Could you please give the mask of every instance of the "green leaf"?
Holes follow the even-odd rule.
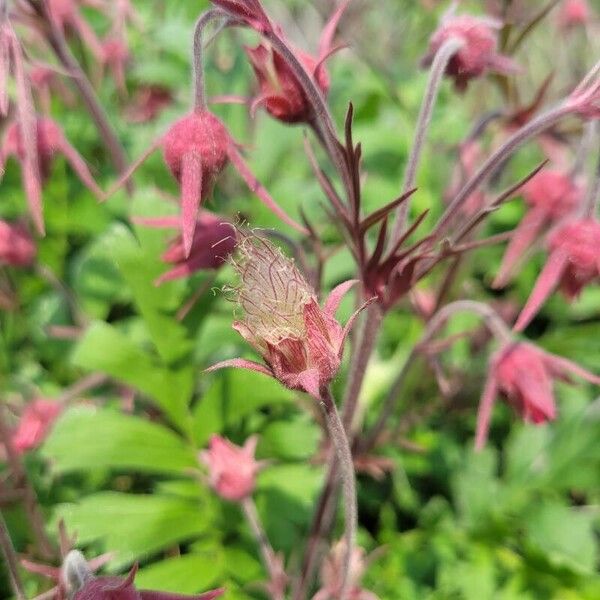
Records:
[[[124,415],[108,410],[97,411],[82,407],[69,410],[59,419],[43,448],[43,453],[52,463],[53,469],[58,473],[82,470],[109,468],[116,469],[134,469],[138,471],[172,474],[184,474],[187,470],[196,466],[195,453],[176,434],[162,426],[137,417]]]
[[[77,543],[83,546],[100,540],[104,550],[114,552],[115,556],[109,566],[110,570],[118,571],[138,559],[178,543],[186,542],[196,538],[207,531],[211,518],[198,503],[185,499],[156,495],[137,495],[112,492],[101,492],[84,498],[77,504],[64,504],[57,507],[54,515],[56,520],[63,518],[69,531],[77,533]]]
[[[192,554],[172,558],[161,561],[139,570],[136,576],[136,586],[141,589],[149,589],[168,592],[176,592],[182,594],[192,594],[205,591],[220,584],[225,567],[225,558],[222,549],[215,545],[207,548],[205,552],[199,554],[197,550]]]
[[[148,353],[136,345],[124,334],[114,327],[103,322],[93,322],[75,348],[72,360],[75,365],[90,370],[103,372],[147,394],[180,429],[187,430],[187,405],[192,393],[193,381],[193,372],[191,368],[182,369],[178,371],[170,370],[163,367]]]
[[[594,522],[594,515],[587,513],[582,509],[572,508],[556,503],[548,502],[534,509],[526,522],[526,531],[529,542],[536,548],[546,555],[549,560],[557,566],[569,568],[577,572],[589,574],[593,574],[599,554],[593,526]]]
[[[262,431],[260,441],[261,453],[267,456],[273,456],[288,460],[298,460],[309,459],[316,451],[322,434],[320,429],[308,415],[304,414],[290,421],[279,421],[271,423]]]

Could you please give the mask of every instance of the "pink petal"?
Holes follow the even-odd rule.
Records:
[[[197,215],[201,200],[202,178],[202,164],[200,155],[195,152],[188,152],[183,155],[181,167],[181,227],[185,258],[189,257],[191,251],[197,220]]]
[[[496,377],[490,373],[487,378],[478,409],[475,447],[477,451],[482,450],[487,440],[493,405],[498,391]],[[491,364],[489,368],[494,368]]]
[[[514,326],[514,331],[522,331],[536,314],[558,283],[567,261],[567,256],[564,252],[556,251],[550,254],[548,261],[540,274],[525,306],[521,312]]]
[[[211,372],[225,368],[243,368],[261,373],[270,377],[274,378],[274,376],[270,369],[259,363],[246,359],[236,358],[222,361],[204,370],[205,373]]]
[[[333,13],[323,30],[320,38],[318,52],[318,58],[319,62],[322,62],[326,56],[330,54],[331,49],[336,30],[343,14],[351,2],[347,0],[341,3],[337,9]]]
[[[345,295],[359,280],[349,280],[338,285],[331,291],[324,304],[323,312],[329,316],[333,317],[338,309],[340,303]]]
[[[271,197],[267,191],[254,176],[245,162],[241,155],[237,150],[233,142],[229,144],[228,156],[252,192],[256,194],[263,204],[283,221],[304,235],[310,234],[304,227],[296,222],[283,211]]]
[[[600,376],[598,376],[585,369],[576,363],[565,358],[547,352],[541,351],[547,363],[553,372],[557,374],[563,374],[568,371],[583,379],[596,385],[600,385]]]
[[[299,385],[308,393],[316,399],[321,399],[319,371],[316,369],[308,369],[300,373],[299,373],[297,377]]]
[[[521,259],[525,252],[531,245],[547,219],[547,215],[543,209],[539,209],[533,208],[528,211],[523,218],[514,232],[513,238],[508,245],[498,274],[492,284],[493,288],[501,288],[507,284],[512,274],[513,269],[518,261]]]

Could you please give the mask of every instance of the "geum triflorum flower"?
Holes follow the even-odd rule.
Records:
[[[340,366],[345,338],[359,311],[355,312],[344,328],[335,320],[335,313],[343,297],[357,281],[351,280],[339,285],[330,293],[322,309],[318,304],[316,294],[292,261],[270,242],[254,235],[242,234],[238,249],[239,256],[233,263],[241,279],[239,287],[235,290],[238,302],[244,312],[244,320],[235,322],[233,326],[263,358],[265,365],[241,358],[226,360],[210,367],[208,372],[225,367],[241,367],[257,371],[277,379],[285,386],[291,389],[304,391],[316,398],[320,398],[323,390],[334,378]]]

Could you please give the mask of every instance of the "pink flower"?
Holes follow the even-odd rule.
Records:
[[[175,122],[162,137],[157,140],[137,162],[133,164],[125,175],[107,195],[122,185],[152,152],[158,147],[162,147],[165,163],[180,185],[181,227],[185,257],[189,256],[191,252],[198,211],[201,201],[209,195],[215,178],[224,168],[228,162],[232,162],[248,186],[270,210],[285,222],[303,233],[307,233],[304,227],[298,224],[287,215],[270,196],[265,188],[257,181],[237,149],[236,145],[223,123],[207,109],[191,113]]]
[[[600,276],[600,221],[590,218],[569,221],[553,232],[549,238],[550,253],[546,264],[539,276],[528,300],[517,320],[514,329],[521,332],[535,315],[551,293],[558,286],[570,302],[576,299],[584,287]]]
[[[235,248],[236,238],[232,225],[222,218],[206,210],[201,210],[197,219],[190,255],[186,257],[181,234],[176,237],[162,256],[164,262],[174,265],[172,269],[160,276],[156,283],[160,284],[164,282],[188,276],[197,271],[204,270],[216,270],[224,264]],[[159,218],[136,218],[136,222],[151,227],[179,228],[179,221],[178,217],[161,217]]]
[[[103,194],[93,178],[85,161],[77,151],[68,141],[59,127],[53,120],[43,117],[38,117],[35,121],[37,158],[41,183],[49,178],[53,161],[57,154],[63,154],[84,185],[94,193],[98,198],[102,198]],[[23,142],[22,129],[20,123],[14,122],[7,128],[2,148],[0,150],[0,173],[8,157],[13,156],[22,164],[22,175],[24,182],[24,187],[28,189],[26,162],[25,144]],[[31,197],[28,195],[29,208],[33,219],[41,233],[44,229],[41,200],[35,196]]]
[[[0,265],[4,264],[14,266],[18,266],[22,267],[31,265],[37,253],[37,249],[33,240],[27,229],[23,225],[15,223],[10,223],[0,219]]]
[[[275,118],[286,123],[310,122],[313,117],[312,108],[305,94],[301,85],[293,71],[280,54],[267,45],[261,43],[255,48],[245,48],[248,56],[258,80],[260,90],[260,94],[252,103],[252,112],[260,105],[264,105],[268,113]],[[332,40],[339,21],[349,2],[344,2],[337,9],[324,29],[320,40],[318,56],[316,58],[300,50],[296,50],[296,56],[307,71],[311,74],[322,93],[326,96],[328,92],[330,83],[328,74],[324,66],[326,59],[333,53]]]
[[[267,366],[251,361],[242,359],[227,360],[211,367],[208,371],[226,367],[241,367],[257,371],[275,378],[288,388],[307,392],[316,398],[320,398],[322,388],[328,385],[335,376],[340,366],[345,338],[359,310],[351,318],[344,328],[335,320],[335,313],[344,295],[357,282],[349,281],[339,285],[331,292],[322,309],[318,305],[315,293],[291,260],[284,256],[280,250],[264,239],[243,234],[238,246],[240,257],[234,264],[241,278],[240,287],[236,290],[239,303],[244,311],[246,319],[234,323],[233,327],[262,356]]]
[[[569,372],[600,386],[600,378],[564,358],[548,353],[529,343],[517,342],[504,346],[491,358],[488,376],[480,403],[477,422],[476,448],[481,450],[487,439],[493,404],[497,394],[502,393],[508,402],[524,421],[539,424],[554,420],[556,416],[556,408],[553,390],[553,380],[558,378],[569,383]]]
[[[110,69],[117,88],[121,94],[126,95],[126,85],[125,74],[126,66],[129,60],[130,56],[128,47],[124,39],[118,36],[112,35],[104,39],[101,44],[102,50],[102,63]]]
[[[55,421],[63,409],[63,405],[56,401],[41,399],[37,399],[28,404],[23,412],[18,426],[14,432],[12,437],[12,441],[15,448],[19,453],[23,453],[40,446],[50,432]]]
[[[72,600],[212,600],[224,594],[224,589],[218,589],[193,596],[146,590],[137,590],[134,586],[134,579],[138,568],[135,564],[126,578],[113,576],[94,577],[90,575],[86,576],[85,581],[79,582],[83,585],[72,596]]]
[[[591,17],[591,11],[588,2],[585,0],[565,0],[562,5],[559,14],[559,26],[563,29],[569,29],[573,27],[585,25],[588,23]]]
[[[329,554],[324,560],[320,575],[322,588],[313,596],[312,600],[334,600],[340,597],[343,581],[344,560],[346,549],[344,541],[339,541],[334,545]],[[354,547],[351,555],[349,577],[350,582],[349,591],[346,597],[349,600],[377,600],[377,596],[361,587],[360,583],[365,571],[366,563],[364,548]]]
[[[214,5],[222,9],[239,21],[254,29],[260,33],[267,33],[272,31],[272,26],[259,0],[211,0]]]
[[[247,439],[243,447],[236,446],[228,440],[218,435],[213,435],[210,440],[208,450],[200,452],[200,460],[208,467],[210,484],[219,496],[227,500],[239,501],[251,495],[255,488],[256,476],[262,466],[254,457],[258,439],[255,435]]]
[[[428,52],[422,61],[426,65],[430,65],[436,53],[447,40],[454,38],[462,40],[464,45],[459,49],[449,61],[446,74],[454,79],[456,88],[463,91],[471,79],[479,77],[490,71],[502,73],[511,73],[516,71],[517,67],[513,60],[497,52],[498,46],[497,31],[500,27],[500,23],[490,18],[479,18],[468,15],[463,15],[446,18],[431,38]]]
[[[502,287],[509,281],[513,268],[533,242],[542,229],[558,222],[579,206],[584,197],[584,189],[569,175],[560,171],[552,170],[544,170],[539,173],[523,186],[523,195],[530,208],[517,227],[505,253],[499,272],[494,281],[494,287]]]

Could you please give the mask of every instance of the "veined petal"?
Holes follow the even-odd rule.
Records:
[[[326,300],[322,311],[329,316],[333,317],[335,314],[344,296],[359,280],[353,279],[355,280],[349,280],[336,286],[329,294]]]
[[[320,388],[320,379],[318,369],[309,369],[298,374],[297,377],[299,386],[316,399],[321,399]]]

